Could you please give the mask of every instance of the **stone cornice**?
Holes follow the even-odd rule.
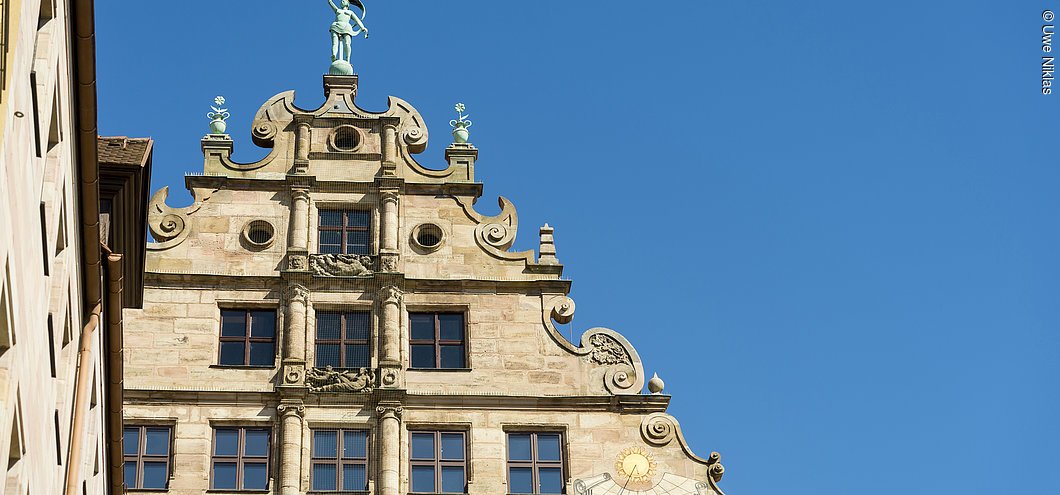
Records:
[[[476,293],[486,290],[504,294],[565,294],[570,292],[571,281],[551,279],[539,280],[431,279],[404,279],[403,288],[405,292],[461,292],[472,291]],[[283,276],[279,273],[270,276],[254,275],[174,273],[147,272],[144,278],[146,287],[154,288],[209,289],[229,290],[234,289],[278,289]],[[336,291],[347,291],[359,285],[365,290],[372,290],[379,285],[373,281],[381,274],[376,274],[375,277],[351,278],[331,278],[315,277],[308,283],[310,290],[331,292]]]

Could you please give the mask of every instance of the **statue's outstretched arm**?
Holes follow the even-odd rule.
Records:
[[[333,0],[328,0],[328,2],[333,10],[333,11],[337,12],[339,9],[335,4]]]
[[[351,18],[357,25],[361,30],[367,31],[367,29],[364,25],[360,18],[356,15],[352,15]]]

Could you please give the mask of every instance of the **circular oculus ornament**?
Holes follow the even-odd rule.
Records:
[[[650,481],[656,473],[657,464],[652,454],[640,447],[631,447],[622,451],[619,455],[615,465],[616,470],[619,475],[631,481],[635,482]]]

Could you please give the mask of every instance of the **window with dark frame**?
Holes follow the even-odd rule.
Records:
[[[276,310],[236,310],[226,309],[221,311],[221,327],[218,364],[226,366],[249,366],[272,367],[275,360]]]
[[[410,333],[411,367],[422,369],[466,369],[466,331],[463,313],[423,313],[410,313]]]
[[[322,368],[329,366],[339,369],[366,368],[370,366],[370,312],[316,312],[315,367]]]
[[[368,455],[368,430],[332,429],[313,429],[312,434],[312,454],[311,491],[363,492],[368,490],[367,477]]]
[[[565,483],[562,456],[562,434],[552,432],[508,432],[507,439],[508,492],[512,494],[564,494]]]
[[[467,493],[467,473],[466,436],[464,432],[454,431],[412,431],[410,435],[410,493]]]
[[[168,489],[170,467],[170,451],[172,435],[172,426],[126,426],[123,431],[124,484],[129,489]]]
[[[322,254],[355,254],[366,255],[370,254],[370,230],[371,214],[369,210],[320,210],[318,218],[318,251]]]
[[[214,427],[213,451],[211,462],[211,490],[243,490],[248,491],[268,489],[269,473],[270,429],[266,428],[238,427]]]

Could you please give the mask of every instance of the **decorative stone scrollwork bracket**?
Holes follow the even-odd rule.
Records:
[[[148,224],[152,235],[157,242],[147,244],[147,250],[164,250],[177,246],[187,238],[190,232],[191,215],[198,211],[217,189],[205,192],[199,189],[193,189],[194,201],[192,205],[182,208],[173,208],[165,204],[170,189],[166,186],[157,191],[150,200],[148,210]]]
[[[369,276],[374,272],[371,270],[372,260],[371,256],[350,254],[312,254],[309,258],[309,266],[314,275],[325,277],[342,277]]]
[[[498,201],[502,213],[492,217],[486,217],[476,212],[471,204],[463,199],[456,197],[452,197],[463,209],[465,214],[477,224],[474,233],[475,242],[487,253],[496,258],[508,261],[522,261],[529,265],[534,265],[534,250],[519,252],[507,252],[514,244],[518,227],[518,216],[514,206],[510,201],[503,197],[499,197]]]
[[[556,328],[554,322],[567,323],[573,318],[575,307],[574,300],[565,296],[557,296],[550,298],[542,298],[542,321],[553,340],[562,348],[575,355],[582,356],[591,363],[607,367],[604,376],[604,386],[607,391],[615,395],[635,395],[641,393],[645,381],[642,363],[636,351],[626,338],[613,330],[599,327],[590,329],[583,333],[578,346],[571,344]]]
[[[306,383],[312,392],[334,392],[363,393],[367,394],[372,392],[375,384],[374,373],[365,367],[355,370],[336,370],[329,366],[325,368],[312,368],[306,371]]]
[[[694,454],[688,445],[675,418],[665,413],[653,413],[646,416],[642,421],[640,430],[643,440],[650,445],[657,447],[663,447],[677,441],[686,455],[696,462],[707,466],[709,475],[708,482],[710,488],[719,494],[724,494],[716,484],[721,480],[724,473],[724,468],[720,462],[720,453],[712,452],[708,458],[704,459]]]

